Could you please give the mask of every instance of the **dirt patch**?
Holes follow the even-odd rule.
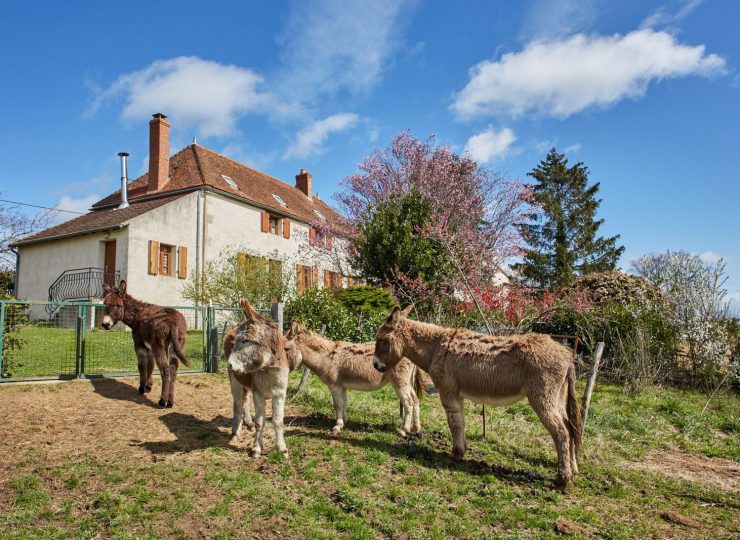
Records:
[[[0,483],[38,466],[52,467],[59,464],[84,459],[92,454],[100,461],[115,458],[128,463],[142,463],[176,458],[181,461],[188,461],[191,455],[210,446],[229,447],[232,401],[228,380],[221,376],[185,375],[177,378],[175,408],[162,409],[157,406],[160,388],[157,382],[151,393],[141,397],[137,392],[138,379],[117,379],[71,382],[65,384],[0,387],[0,401],[3,405],[3,420],[0,429],[0,462],[5,465],[0,471]],[[252,444],[252,435],[245,430],[241,440],[231,448],[245,450]],[[265,429],[266,451],[272,451],[274,442],[272,428]],[[286,414],[296,414],[287,406]]]
[[[655,471],[669,477],[701,483],[709,483],[714,484],[728,491],[740,491],[740,463],[720,458],[714,458],[678,452],[662,451],[653,451],[645,457],[641,463],[632,463],[633,467]]]

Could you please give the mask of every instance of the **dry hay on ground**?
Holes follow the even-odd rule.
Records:
[[[634,467],[658,472],[669,477],[701,483],[710,483],[716,485],[725,490],[735,492],[740,491],[740,464],[726,459],[709,457],[678,452],[656,450],[647,455],[641,462],[633,464]]]

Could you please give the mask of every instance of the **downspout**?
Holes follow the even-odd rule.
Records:
[[[10,251],[15,254],[16,258],[15,269],[14,283],[14,287],[13,296],[18,299],[19,282],[20,258],[20,254],[17,249],[10,247]]]
[[[195,240],[196,245],[195,252],[195,276],[197,287],[197,294],[200,295],[200,237],[201,233],[200,229],[201,227],[200,223],[201,219],[201,198],[203,191],[202,189],[197,192],[196,211],[196,236]],[[195,305],[198,307],[199,303],[196,297]]]
[[[201,259],[203,262],[203,267],[205,267],[206,255],[206,249],[207,227],[208,220],[207,217],[207,192],[203,188],[203,235],[201,244],[201,248],[202,252],[201,255]]]

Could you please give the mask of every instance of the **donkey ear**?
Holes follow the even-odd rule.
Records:
[[[403,317],[408,317],[411,312],[413,311],[414,307],[415,307],[413,303],[403,309],[401,313]]]
[[[119,284],[118,291],[119,296],[124,296],[126,293],[126,289],[127,285],[125,280],[121,280]]]
[[[399,306],[395,306],[392,311],[386,322],[394,327],[400,322],[401,318],[401,310]]]
[[[249,299],[243,298],[240,303],[242,310],[246,320],[253,322],[257,320],[258,316],[257,312],[253,309],[248,300]]]
[[[293,320],[291,323],[291,328],[290,330],[293,335],[297,335],[300,331],[302,326],[299,320]]]
[[[108,283],[104,283],[103,286],[103,291],[105,295],[110,294],[112,291],[113,290]]]

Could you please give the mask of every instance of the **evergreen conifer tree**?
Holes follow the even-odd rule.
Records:
[[[532,186],[534,201],[540,205],[541,213],[528,215],[528,222],[519,224],[520,231],[528,245],[522,262],[513,266],[528,284],[544,290],[553,290],[569,285],[576,276],[614,269],[625,247],[616,245],[620,235],[607,238],[597,236],[598,230],[605,220],[596,218],[596,212],[602,200],[597,198],[600,184],[588,185],[588,168],[580,162],[569,168],[567,158],[552,148],[544,161],[527,174],[537,182]]]

